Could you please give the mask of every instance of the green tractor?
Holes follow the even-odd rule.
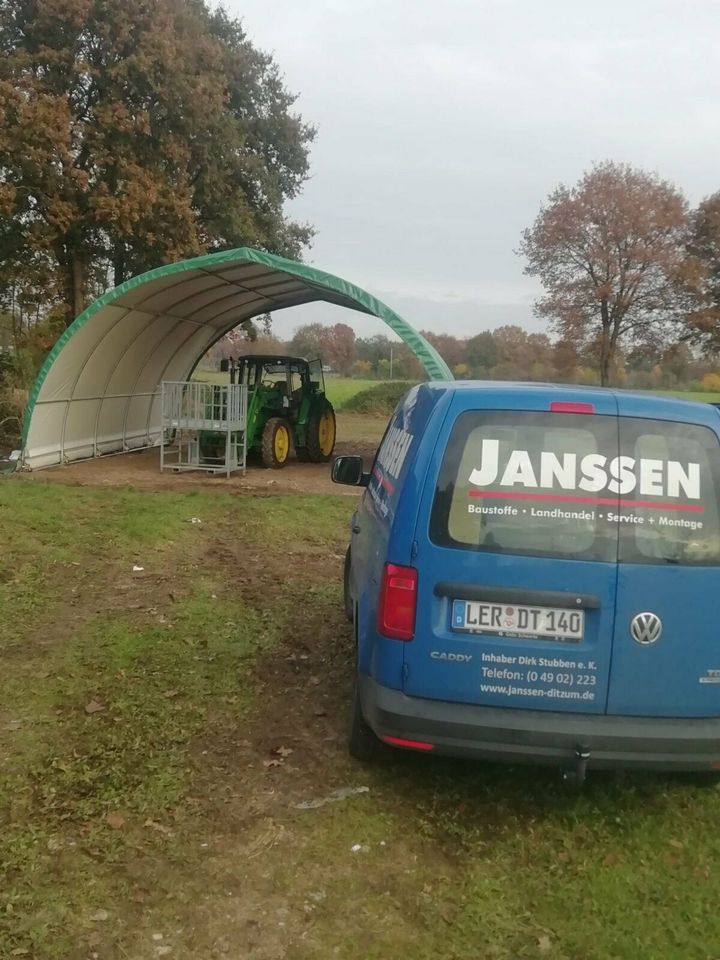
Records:
[[[335,412],[326,395],[321,361],[285,356],[256,355],[221,361],[221,372],[229,372],[230,384],[241,384],[247,387],[247,453],[258,453],[264,466],[277,469],[286,465],[293,445],[299,460],[310,462],[327,462],[334,451],[336,432]],[[207,432],[201,436],[201,448],[206,456],[215,456],[218,437]]]

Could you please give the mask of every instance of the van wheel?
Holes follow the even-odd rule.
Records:
[[[344,595],[344,611],[348,622],[352,623],[354,618],[353,613],[353,602],[350,593],[350,577],[351,549],[349,545],[345,556],[343,577]]]
[[[375,734],[363,718],[358,688],[357,679],[356,679],[353,692],[351,722],[348,746],[350,754],[356,759],[363,761],[368,761],[372,759],[376,751],[378,744]]]

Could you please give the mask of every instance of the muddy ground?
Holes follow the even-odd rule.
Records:
[[[134,453],[117,455],[50,468],[34,474],[24,474],[71,485],[112,487],[131,486],[140,489],[168,489],[172,490],[209,489],[232,492],[259,490],[278,493],[356,494],[355,490],[331,483],[329,464],[300,463],[293,455],[287,466],[278,470],[267,470],[254,459],[250,458],[245,476],[238,472],[228,477],[199,471],[178,473],[169,468],[161,473],[159,447]],[[363,456],[367,467],[372,460],[386,423],[386,418],[338,415],[338,436],[334,456],[354,454]]]

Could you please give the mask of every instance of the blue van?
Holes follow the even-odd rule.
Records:
[[[378,740],[397,747],[442,754],[567,765],[582,779],[587,767],[631,766],[684,770],[720,769],[720,411],[711,405],[607,390],[547,385],[460,382],[423,384],[409,391],[393,414],[369,475],[358,457],[340,457],[333,463],[333,480],[367,487],[354,516],[345,572],[346,610],[356,629],[357,667],[350,746],[352,754],[367,759]]]

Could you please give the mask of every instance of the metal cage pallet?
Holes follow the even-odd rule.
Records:
[[[218,384],[196,381],[163,381],[161,385],[162,435],[160,468],[178,471],[202,470],[213,473],[224,473],[228,476],[233,472],[246,469],[247,388],[239,384]]]

